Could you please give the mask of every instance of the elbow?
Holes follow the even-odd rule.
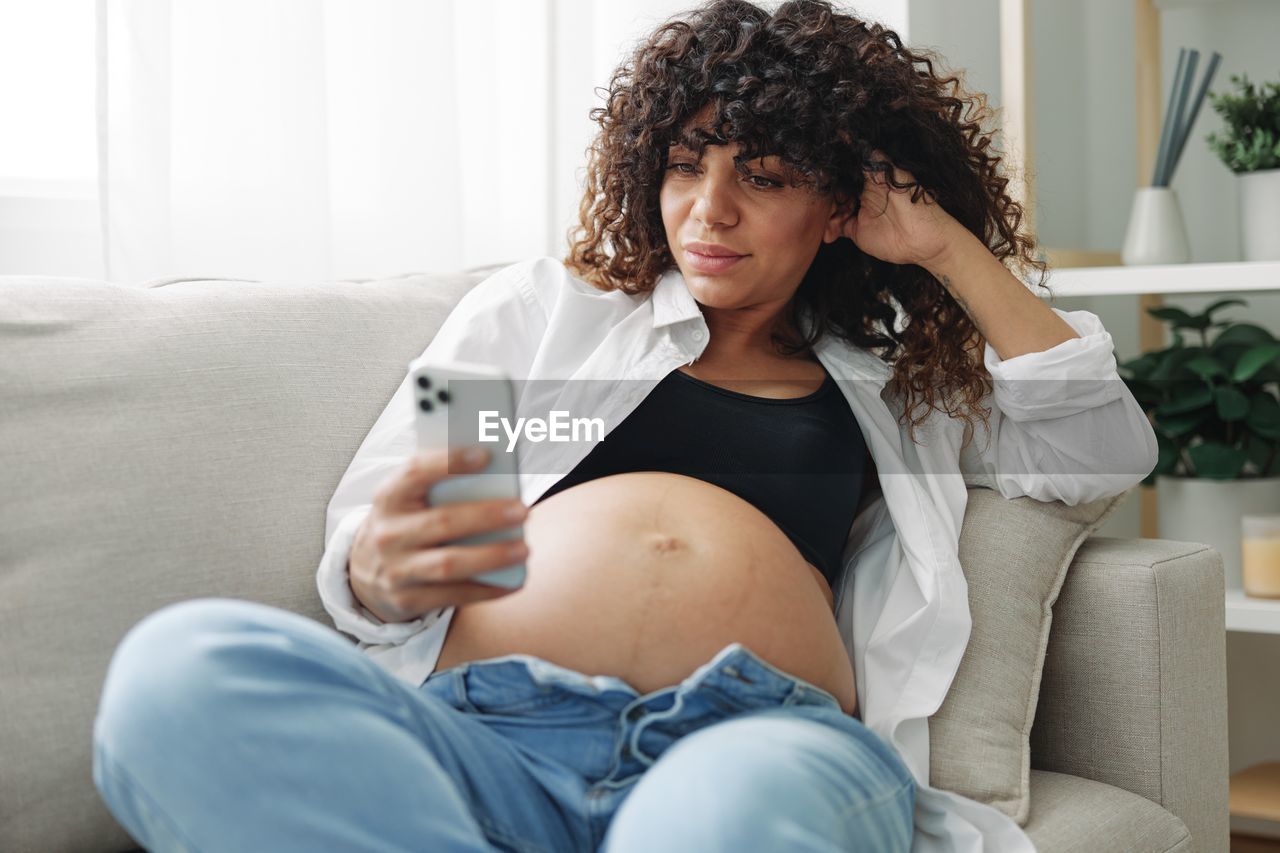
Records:
[[[1124,416],[1128,429],[1129,439],[1124,443],[1127,447],[1121,470],[1126,471],[1134,476],[1132,485],[1136,485],[1148,477],[1157,466],[1159,458],[1159,443],[1150,418],[1126,386],[1122,398],[1124,405]]]
[[[1059,501],[1067,506],[1075,506],[1120,495],[1128,491],[1142,479],[1128,474],[1092,473],[1048,480],[1041,483],[1038,487],[1027,492],[1041,501]]]
[[[1143,414],[1141,431],[1145,446],[1145,451],[1143,457],[1143,472],[1139,482],[1147,477],[1156,469],[1159,459],[1159,443],[1153,427],[1149,419]]]
[[[1142,482],[1155,466],[1157,448],[1154,433],[1144,419],[1145,429],[1134,431],[1129,437],[1092,444],[1091,448],[1076,447],[1073,453],[1064,448],[1045,448],[1036,456],[1034,468],[1022,477],[1012,478],[1021,482],[1007,483],[1008,491],[1027,494],[1043,501],[1059,501],[1070,507],[1123,494]]]
[[[1127,395],[1121,412],[1099,422],[1102,427],[1101,440],[1095,443],[1096,453],[1084,455],[1076,460],[1084,474],[1075,502],[1085,502],[1118,495],[1131,489],[1147,478],[1156,467],[1159,456],[1159,446],[1155,432],[1148,417],[1131,395]]]
[[[1118,443],[1119,451],[1106,454],[1110,460],[1109,468],[1118,484],[1123,482],[1123,488],[1116,488],[1115,493],[1125,491],[1139,484],[1148,477],[1157,466],[1159,457],[1159,442],[1150,420],[1137,402],[1130,397],[1127,404],[1128,424],[1127,437]]]
[[[1071,505],[1109,498],[1125,493],[1142,483],[1156,467],[1158,456],[1158,445],[1154,431],[1144,414],[1135,425],[1131,440],[1120,442],[1098,458],[1106,464],[1094,468],[1078,479],[1074,488],[1070,489],[1070,499],[1064,498],[1064,502]]]

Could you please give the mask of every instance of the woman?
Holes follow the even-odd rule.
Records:
[[[188,602],[143,620],[117,650],[96,725],[95,781],[120,821],[152,849],[249,849],[784,850],[1031,849],[1025,835],[996,811],[928,787],[927,718],[939,706],[968,639],[968,605],[955,551],[967,483],[1074,503],[1127,489],[1154,465],[1154,435],[1115,374],[1109,336],[1088,312],[1057,313],[1027,291],[1002,260],[1038,267],[1030,238],[967,101],[891,32],[813,2],[787,3],[771,14],[741,0],[720,0],[658,28],[614,78],[591,159],[582,231],[564,262],[545,257],[507,267],[469,291],[430,342],[427,358],[493,363],[521,381],[520,416],[563,410],[604,420],[607,435],[592,445],[521,444],[522,501],[430,507],[424,497],[434,482],[483,467],[442,451],[416,453],[407,378],[365,439],[331,500],[319,590],[338,628],[360,638],[361,655],[335,633],[288,612],[244,602]],[[458,547],[454,539],[524,521],[525,543]],[[1069,397],[1010,382],[1054,373],[1096,382]],[[526,585],[511,591],[474,578],[513,563],[527,564]],[[178,742],[155,735],[171,719],[198,720],[195,737]]]

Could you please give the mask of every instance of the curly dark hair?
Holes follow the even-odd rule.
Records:
[[[934,72],[942,58],[924,49],[907,50],[895,31],[838,11],[826,0],[791,0],[771,13],[745,0],[717,0],[667,19],[613,72],[605,107],[591,109],[590,118],[601,126],[589,148],[586,186],[577,225],[570,229],[565,266],[595,288],[638,294],[652,290],[660,276],[677,265],[664,231],[659,198],[670,145],[682,143],[701,156],[704,144],[740,143],[736,164],[775,154],[806,183],[856,216],[867,169],[882,171],[892,187],[911,189],[914,202],[925,192],[1002,260],[1013,257],[1019,272],[1037,268],[1042,289],[1048,266],[1034,255],[1035,237],[1022,227],[1024,208],[1005,191],[1010,180],[996,172],[1002,158],[989,150],[992,140],[981,124],[993,115],[984,95],[965,92],[958,76]],[[984,339],[951,294],[922,266],[889,264],[861,251],[844,237],[821,246],[785,312],[792,328],[801,330],[800,313],[807,307],[818,321],[804,338],[773,333],[774,348],[788,357],[808,350],[824,333],[832,333],[894,365],[888,388],[905,402],[900,423],[910,422],[911,439],[931,408],[963,417],[970,434],[975,413],[986,425],[990,412],[980,404],[992,381],[981,360]],[[710,131],[683,132],[686,122],[710,103],[715,109]],[[876,148],[916,179],[904,185],[871,155]]]

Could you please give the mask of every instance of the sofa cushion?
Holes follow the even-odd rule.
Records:
[[[959,544],[959,558],[967,581],[972,623],[970,640],[948,694],[938,711],[930,719],[930,784],[996,807],[1021,825],[1025,825],[1030,811],[1030,740],[1052,618],[1052,609],[1076,550],[1129,493],[1071,506],[1058,501],[1045,502],[1029,497],[1009,499],[987,488],[970,488]]]
[[[147,287],[53,277],[0,277],[0,378],[5,416],[0,417],[0,467],[7,483],[0,497],[0,757],[0,850],[120,850],[130,843],[97,796],[91,777],[91,728],[108,662],[121,637],[144,616],[171,603],[207,595],[243,598],[293,610],[332,627],[315,590],[315,571],[322,554],[327,502],[361,441],[401,380],[462,294],[494,269],[447,275],[419,275],[374,281],[289,284],[207,280],[159,282]]]

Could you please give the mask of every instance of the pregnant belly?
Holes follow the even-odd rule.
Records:
[[[727,490],[688,476],[657,472],[634,472],[596,479],[565,490],[532,507],[524,526],[530,551],[524,588],[500,599],[456,607],[437,666],[441,670],[468,661],[519,653],[534,655],[585,674],[618,676],[643,694],[678,683],[731,642],[739,642],[776,667],[831,692],[849,715],[857,707],[854,674],[835,620],[829,586],[783,532],[762,512]]]

